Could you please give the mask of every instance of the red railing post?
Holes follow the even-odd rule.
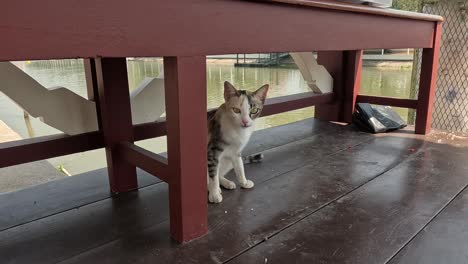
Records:
[[[437,75],[440,45],[442,25],[440,21],[435,24],[433,48],[423,48],[421,67],[420,79],[418,97],[418,104],[416,112],[415,134],[425,134],[429,133],[431,128],[433,104],[435,94]]]
[[[117,193],[131,191],[137,189],[136,167],[126,162],[117,152],[119,142],[134,142],[133,131],[127,72],[126,62],[126,58],[103,58],[101,59],[96,59],[96,71],[99,100],[98,112],[106,152],[110,186],[112,192]]]
[[[164,57],[164,70],[166,105],[167,134],[169,177],[170,227],[172,237],[179,242],[185,242],[207,233],[207,121],[206,110],[207,106],[206,81],[206,60],[204,56],[194,57]]]

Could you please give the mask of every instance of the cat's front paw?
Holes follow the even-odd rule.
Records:
[[[214,203],[221,203],[223,198],[222,199],[222,195],[220,191],[216,191],[214,192],[210,192],[209,195],[209,202]]]
[[[246,180],[246,182],[242,183],[240,183],[240,185],[242,188],[249,189],[253,187],[254,187],[254,183],[250,180]]]

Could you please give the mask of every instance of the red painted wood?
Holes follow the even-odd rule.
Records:
[[[322,120],[344,122],[351,122],[357,95],[359,94],[361,77],[362,59],[362,50],[356,51],[346,51],[318,52],[318,63],[326,68],[332,76],[334,80],[333,86],[333,91],[336,95],[336,100],[330,104],[317,105],[315,109],[315,117]]]
[[[434,22],[409,18],[397,18],[384,15],[349,12],[321,7],[301,7],[296,5],[224,0],[197,0],[196,2],[183,0],[140,0],[137,4],[123,0],[81,1],[77,4],[71,4],[67,1],[57,0],[33,1],[18,0],[3,2],[0,11],[0,35],[3,40],[0,45],[0,61],[15,60],[67,58],[171,56],[184,56],[241,53],[300,51],[323,50],[350,50],[374,48],[389,48],[432,47],[433,26]]]
[[[306,107],[312,106],[318,104],[330,102],[334,100],[334,93],[316,94],[312,92],[307,92],[303,93],[285,96],[278,97],[267,99],[266,104],[261,114],[262,117],[280,113],[283,112],[290,111]]]
[[[361,103],[367,103],[381,105],[386,105],[396,107],[398,107],[416,109],[418,104],[418,101],[414,99],[404,99],[400,98],[384,97],[374,96],[358,95],[356,101],[356,102]]]
[[[3,143],[0,144],[0,168],[16,165],[29,162],[61,156],[101,148],[104,146],[101,133],[96,131],[77,135],[70,136],[63,134],[39,137],[14,141]]]
[[[171,178],[169,186],[170,216],[170,228],[172,237],[179,242],[184,242],[199,237],[207,232],[207,136],[206,97],[206,61],[204,55],[195,57],[164,57],[164,71],[166,106],[169,173]]]
[[[119,143],[119,147],[118,151],[122,158],[123,159],[131,164],[140,168],[166,182],[168,184],[170,180],[168,170],[168,163],[167,158],[142,148],[132,143],[127,142]]]
[[[433,48],[427,48],[423,49],[419,89],[418,96],[418,106],[416,112],[415,134],[425,134],[429,133],[431,128],[433,104],[434,100],[436,85],[439,54],[441,36],[442,26],[440,22],[435,24],[433,44]]]
[[[344,67],[345,76],[344,91],[343,114],[343,121],[348,123],[352,123],[352,115],[354,111],[355,107],[356,99],[359,94],[361,85],[362,56],[363,50],[359,50],[355,51],[345,51],[345,63]]]
[[[126,58],[103,58],[101,59],[96,59],[96,66],[99,96],[99,106],[104,144],[105,144],[110,186],[112,191],[116,193],[131,191],[137,189],[137,183],[136,170],[135,166],[125,161],[119,154],[117,150],[119,142],[133,142],[133,128],[132,124],[130,102],[126,63]]]
[[[333,78],[333,92],[335,95],[335,100],[329,103],[325,104],[319,104],[315,106],[315,117],[321,120],[332,121],[341,121],[342,111],[342,103],[344,99],[344,87],[343,89],[344,77],[343,67],[344,61],[344,51],[320,51],[318,53],[317,60],[318,64],[324,66]]]

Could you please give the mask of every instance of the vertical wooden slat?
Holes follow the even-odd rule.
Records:
[[[353,51],[345,51],[345,63],[344,68],[345,74],[344,91],[343,112],[342,110],[343,116],[342,121],[349,123],[353,122],[352,121],[352,115],[354,111],[355,107],[356,99],[359,94],[361,85],[362,58],[363,50],[357,50]]]
[[[164,69],[167,125],[168,161],[169,168],[170,222],[171,235],[177,242],[185,242],[200,236],[207,232],[207,148],[206,85],[206,63],[204,55],[195,57],[164,57]]]
[[[442,29],[441,22],[435,23],[434,38],[434,43],[432,48],[423,48],[421,67],[420,80],[418,96],[418,106],[416,112],[415,134],[425,134],[429,133],[431,128],[433,104],[434,100],[436,84],[439,55],[441,32]]]
[[[100,59],[96,59],[96,71],[99,100],[99,108],[103,137],[106,151],[108,171],[111,190],[116,193],[131,191],[137,189],[136,167],[128,163],[117,154],[119,142],[134,142],[132,122],[126,62],[126,58],[104,58]]]

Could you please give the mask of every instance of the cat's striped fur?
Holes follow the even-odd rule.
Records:
[[[208,164],[208,180],[209,202],[220,203],[222,199],[220,184],[227,189],[234,189],[237,184],[224,178],[225,174],[234,168],[240,186],[244,188],[253,188],[253,181],[246,180],[241,152],[247,143],[254,129],[254,120],[260,116],[268,90],[268,85],[264,85],[255,92],[251,92],[243,90],[236,90],[234,86],[228,82],[224,83],[224,91],[225,103],[221,105],[215,113],[209,117],[208,154],[207,152]]]

